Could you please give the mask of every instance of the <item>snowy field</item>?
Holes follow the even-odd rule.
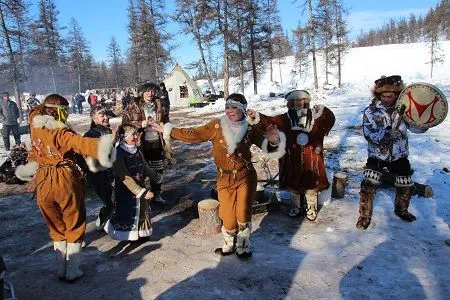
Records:
[[[433,78],[429,78],[428,51],[425,44],[395,45],[352,49],[345,59],[342,89],[334,88],[334,77],[329,88],[313,92],[314,103],[321,103],[332,109],[336,116],[336,124],[325,141],[326,164],[331,178],[335,172],[344,172],[350,177],[344,200],[329,199],[329,190],[323,193],[323,205],[316,222],[287,218],[288,202],[279,211],[253,215],[253,257],[247,261],[240,261],[234,256],[220,258],[212,251],[221,244],[221,235],[205,236],[199,235],[196,202],[209,197],[210,185],[199,180],[215,177],[215,168],[208,152],[211,148],[209,144],[189,145],[175,141],[174,148],[179,163],[166,170],[162,196],[170,201],[168,206],[153,206],[154,236],[148,241],[140,243],[118,242],[95,230],[94,222],[101,202],[91,193],[87,200],[88,225],[82,267],[86,275],[74,284],[58,283],[54,268],[54,255],[46,227],[31,194],[18,194],[0,197],[0,252],[8,267],[7,278],[13,282],[19,299],[180,299],[334,299],[449,299],[450,247],[443,242],[450,237],[450,165],[448,155],[450,151],[450,118],[423,134],[410,134],[410,160],[415,171],[413,180],[432,186],[435,194],[433,198],[412,197],[410,210],[418,219],[412,223],[402,222],[393,212],[394,188],[378,189],[371,226],[365,231],[356,230],[355,225],[358,216],[359,186],[367,154],[367,143],[361,133],[361,112],[370,102],[370,89],[374,80],[383,75],[401,74],[406,84],[423,81],[435,84],[450,98],[450,42],[443,42],[441,47],[447,55],[445,63],[436,66]],[[245,92],[250,107],[272,116],[286,111],[284,98],[268,98],[269,92],[282,93],[294,87],[312,89],[311,74],[304,75],[296,74],[292,59],[288,57],[281,66],[281,73],[275,66],[274,79],[278,84],[270,83],[267,70],[258,84],[260,95],[252,95],[250,76]],[[176,107],[170,116],[176,127],[201,124],[223,112],[224,102],[219,100],[214,104],[198,109]],[[84,131],[90,121],[86,110],[84,116],[70,116],[69,123],[77,130]],[[7,157],[0,140],[0,159]],[[234,78],[229,89],[239,91]],[[277,162],[271,162],[272,173],[276,174]],[[256,149],[254,162],[262,156]],[[319,82],[324,82],[323,74],[319,74]],[[23,136],[24,143],[29,143],[29,137]],[[112,124],[121,123],[117,117]]]

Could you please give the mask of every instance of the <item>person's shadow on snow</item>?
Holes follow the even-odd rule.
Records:
[[[371,224],[367,230],[361,231],[357,247],[363,252],[376,240],[380,239],[380,235],[386,235],[386,240],[375,246],[374,250],[360,262],[355,264],[345,275],[340,282],[340,293],[344,299],[365,299],[398,298],[425,299],[431,295],[425,294],[424,283],[428,286],[427,290],[433,290],[433,294],[438,298],[443,298],[450,294],[450,289],[448,285],[448,265],[439,266],[434,262],[429,266],[427,262],[433,255],[445,257],[445,246],[441,235],[438,230],[429,228],[429,224],[435,223],[437,212],[433,212],[434,208],[429,199],[413,196],[410,205],[410,211],[417,216],[417,220],[412,223],[404,222],[394,215],[393,210],[395,194],[395,189],[384,189],[386,193],[389,193],[392,200],[392,205],[384,206],[383,212],[378,211],[381,199],[377,197],[374,203],[374,213],[372,219],[373,223],[384,214],[389,218],[386,222],[385,228]],[[355,253],[354,261],[357,261],[359,253]],[[423,274],[419,279],[416,274]],[[379,188],[377,195],[381,194]]]
[[[205,269],[171,287],[156,298],[159,299],[168,299],[185,298],[200,299],[231,298],[240,299],[246,298],[250,299],[261,298],[282,298],[288,295],[298,269],[306,253],[295,249],[290,246],[293,237],[299,229],[302,219],[291,219],[287,217],[285,212],[271,212],[263,218],[258,229],[253,232],[251,237],[253,256],[246,260],[239,260],[235,254],[229,256],[221,257],[205,248],[205,259],[217,257],[219,261],[216,267]]]

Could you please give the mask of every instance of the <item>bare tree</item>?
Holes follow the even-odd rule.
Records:
[[[20,71],[24,69],[21,66],[23,59],[24,38],[21,33],[20,27],[25,25],[24,20],[24,16],[27,12],[28,8],[23,0],[5,0],[0,2],[0,17],[1,33],[0,40],[5,45],[6,63],[2,68],[5,68],[11,79],[14,91],[15,99],[18,105],[20,115],[19,120],[23,120],[19,83],[25,80],[25,74]]]
[[[211,66],[207,64],[205,50],[213,39],[213,35],[211,27],[213,23],[211,23],[214,13],[213,7],[205,0],[177,0],[176,2],[177,8],[173,18],[177,22],[181,24],[183,33],[192,34],[197,45],[197,47],[200,53],[200,61],[202,65],[202,68],[208,81],[210,89],[214,94],[216,93],[214,87],[211,75]]]
[[[77,77],[78,85],[78,92],[81,92],[82,88],[82,79],[88,71],[86,58],[90,57],[90,52],[88,47],[87,42],[77,21],[73,18],[71,18],[66,46],[67,47],[68,61],[69,64],[76,73]],[[88,87],[86,83],[83,87],[84,88]]]
[[[129,53],[132,57],[136,70],[136,77],[139,81],[142,79],[147,79],[153,81],[158,81],[163,78],[167,63],[170,61],[169,42],[171,39],[169,34],[165,30],[168,18],[164,13],[165,2],[161,0],[129,0],[129,4],[128,8],[130,19],[128,27],[129,31],[130,39],[132,43]]]
[[[111,71],[114,78],[115,87],[119,87],[121,86],[123,81],[122,78],[122,71],[123,61],[121,51],[117,41],[114,36],[112,36],[110,42],[108,46],[108,55],[110,66]]]
[[[426,62],[430,64],[430,78],[434,77],[433,76],[433,72],[435,64],[444,62],[444,54],[443,54],[439,44],[439,29],[440,21],[437,14],[429,13],[425,19],[425,34],[427,38],[429,47],[430,55],[430,62]]]
[[[41,62],[43,67],[48,67],[50,70],[53,88],[53,92],[57,93],[56,68],[58,67],[62,57],[63,46],[60,32],[61,28],[58,25],[58,15],[59,13],[53,0],[39,0],[39,19],[34,25],[35,32],[33,34],[33,38],[35,46],[34,54]]]

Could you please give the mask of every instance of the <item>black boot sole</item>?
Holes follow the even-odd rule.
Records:
[[[236,254],[239,259],[244,260],[245,260],[251,257],[252,256],[252,252],[245,252],[241,254],[237,253]]]
[[[228,256],[234,253],[235,252],[234,250],[229,252],[223,252],[222,248],[216,248],[214,251],[215,253],[220,255],[223,256]]]

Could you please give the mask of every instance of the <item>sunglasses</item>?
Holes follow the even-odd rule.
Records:
[[[397,86],[402,84],[403,82],[400,75],[393,75],[393,76],[383,77],[379,79],[375,80],[374,84],[375,82],[376,87],[381,87],[387,85],[395,85]]]

